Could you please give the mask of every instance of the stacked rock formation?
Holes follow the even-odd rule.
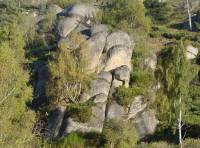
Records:
[[[91,24],[91,20],[95,14],[98,10],[96,8],[86,5],[80,4],[76,4],[59,13],[66,17],[58,21],[57,29],[60,39],[58,42],[58,44],[62,42],[70,42],[68,35],[73,31],[81,33],[87,40],[88,46],[85,52],[89,55],[89,59],[88,70],[97,73],[97,77],[91,82],[90,86],[90,90],[82,94],[81,98],[81,102],[93,101],[95,104],[92,108],[92,115],[89,121],[85,123],[75,121],[70,117],[66,116],[66,111],[64,107],[60,107],[55,110],[50,118],[49,118],[47,131],[46,134],[48,138],[54,138],[59,136],[63,136],[67,135],[72,132],[93,132],[93,131],[101,133],[105,122],[108,119],[114,119],[125,120],[137,118],[136,129],[137,127],[140,136],[153,133],[158,122],[157,121],[154,114],[148,111],[143,112],[148,105],[144,102],[144,96],[137,96],[134,100],[131,105],[131,109],[128,111],[118,104],[113,100],[109,100],[110,103],[108,105],[108,98],[112,98],[112,97],[115,92],[117,87],[122,86],[129,87],[130,73],[132,69],[131,64],[131,60],[132,52],[134,48],[134,43],[126,32],[118,31],[111,33],[107,27],[107,26],[102,24],[94,25]],[[141,131],[141,126],[145,127],[145,131]],[[71,45],[75,48],[80,45]],[[142,112],[142,114],[140,115],[137,114]],[[146,118],[148,115],[148,119]]]

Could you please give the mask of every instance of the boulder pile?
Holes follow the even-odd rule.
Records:
[[[80,99],[82,103],[89,101],[91,101],[95,104],[92,108],[92,115],[87,123],[83,123],[75,121],[71,117],[67,115],[65,107],[58,107],[49,119],[46,134],[47,138],[55,138],[59,136],[65,136],[72,132],[102,132],[105,121],[109,119],[130,120],[137,118],[137,122],[133,122],[133,126],[138,128],[139,135],[144,136],[153,132],[157,124],[158,123],[153,113],[145,112],[144,111],[147,106],[144,100],[144,96],[136,96],[131,105],[131,109],[128,111],[122,106],[115,101],[111,99],[116,90],[117,87],[122,86],[129,87],[130,73],[132,69],[131,62],[131,58],[135,43],[126,32],[120,31],[111,32],[105,24],[92,24],[92,20],[98,10],[97,8],[83,4],[76,4],[62,11],[55,11],[60,15],[65,16],[58,20],[56,29],[59,37],[58,45],[66,42],[70,42],[68,35],[72,32],[79,32],[87,41],[88,46],[84,53],[88,55],[88,62],[87,68],[89,71],[97,73],[97,77],[90,83],[90,89],[82,94]],[[71,43],[72,48],[76,49],[79,45]],[[145,126],[145,131],[140,131],[141,126]],[[53,6],[59,10],[57,6]],[[149,119],[146,119],[147,115]]]

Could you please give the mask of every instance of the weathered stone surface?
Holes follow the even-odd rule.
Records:
[[[67,15],[72,16],[78,16],[82,18],[90,18],[94,17],[95,13],[96,13],[97,9],[89,5],[83,4],[76,4],[72,6],[73,7],[68,8],[67,13]]]
[[[131,47],[131,40],[128,34],[124,32],[120,31],[116,31],[118,32],[114,32],[110,34],[107,38],[107,40],[105,50],[107,51],[111,48],[117,46],[126,46],[129,50]]]
[[[134,99],[134,100],[131,105],[130,108],[128,116],[128,119],[133,118],[140,112],[144,110],[147,106],[147,103],[144,102],[144,96],[140,95],[138,97],[137,95]]]
[[[98,79],[103,79],[110,83],[111,83],[112,79],[112,74],[109,72],[100,72],[97,76]]]
[[[101,133],[102,131],[105,118],[105,115],[106,103],[98,103],[97,105],[92,108],[92,116],[90,120],[86,123],[82,123],[73,121],[73,119],[71,118],[64,119],[66,120],[64,124],[65,124],[65,128],[63,129],[65,129],[63,135],[66,135],[74,131],[83,132],[96,132]]]
[[[53,4],[51,4],[47,6],[47,10],[50,15],[54,15],[55,16],[63,11],[63,9],[57,5]]]
[[[155,70],[157,65],[157,56],[155,54],[150,57],[145,59],[144,62],[144,66],[151,68],[153,70]]]
[[[115,79],[112,81],[112,83],[109,94],[110,97],[114,97],[114,95],[116,91],[116,90],[118,87],[123,85],[123,81],[122,81]]]
[[[104,71],[109,71],[114,69],[123,65],[125,65],[131,69],[130,56],[129,50],[131,50],[125,46],[124,47],[122,46],[116,46],[112,48],[108,51],[106,62],[104,69]]]
[[[91,32],[90,28],[82,23],[80,23],[76,29],[73,31],[80,33],[87,39],[89,39],[91,36]]]
[[[93,97],[99,94],[103,94],[107,96],[108,96],[110,89],[110,87],[111,83],[104,79],[98,79],[94,80],[91,82],[89,91],[82,94],[80,98],[81,102],[85,102],[92,98]]]
[[[86,55],[88,62],[88,66],[87,68],[92,71],[96,71],[95,70],[97,67],[99,63],[100,58],[102,54],[105,44],[106,40],[106,38],[108,34],[107,32],[103,32],[99,33],[92,37],[88,40],[88,47],[84,52]]]
[[[59,36],[65,38],[63,37],[67,37],[68,34],[72,31],[78,26],[80,22],[80,18],[76,17],[67,17],[63,19],[58,22],[57,28],[58,34]]]
[[[100,94],[98,94],[93,97],[92,98],[93,102],[96,103],[102,103],[107,101],[108,96],[102,93]]]
[[[118,120],[122,119],[126,119],[125,118],[127,115],[124,108],[118,104],[117,105],[116,101],[112,101],[108,108],[107,113],[107,119],[118,119],[116,120],[120,119]]]
[[[98,80],[94,80],[91,84],[91,88],[89,92],[89,93],[91,96],[95,96],[95,95],[103,93],[104,94],[108,96],[108,95],[110,88],[110,83],[105,80],[101,79],[96,79]]]
[[[198,48],[193,47],[192,45],[188,45],[187,48],[187,54],[186,55],[188,60],[192,60],[192,59],[196,58],[196,57],[198,54]]]
[[[60,107],[55,110],[53,112],[48,121],[47,131],[46,129],[45,134],[46,138],[57,138],[55,137],[59,136],[59,131],[63,121],[63,118],[65,114],[65,109],[64,107]]]
[[[156,118],[154,112],[152,111],[145,111],[142,113],[137,115],[134,121],[136,130],[138,134],[139,137],[141,138],[147,135],[152,134],[155,132],[156,127],[159,122]]]
[[[125,86],[128,87],[129,85],[130,76],[130,72],[129,68],[125,65],[121,66],[113,70],[113,74],[115,79],[122,81],[123,81]]]
[[[91,29],[91,34],[92,36],[96,34],[96,33],[105,32],[109,32],[109,30],[107,26],[103,24],[97,24],[99,25],[94,25]]]

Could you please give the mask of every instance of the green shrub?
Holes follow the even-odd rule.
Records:
[[[145,16],[145,10],[144,6],[142,2],[137,0],[114,0],[107,2],[103,3],[102,10],[103,10],[102,19],[102,23],[104,23],[109,25],[113,28],[117,28],[130,33],[134,31],[134,29],[139,29],[139,28],[145,32],[146,31],[148,32],[150,28],[150,20],[149,18]]]
[[[70,5],[71,4],[72,4],[76,1],[74,0],[52,0],[52,4],[53,3],[63,8],[64,8]]]
[[[173,12],[172,9],[173,11],[171,4],[170,5],[169,1],[161,2],[158,0],[145,0],[144,3],[144,4],[148,11],[147,12],[154,20],[155,21],[161,23],[167,23],[171,18],[171,16]]]
[[[133,101],[135,96],[140,95],[142,95],[144,93],[142,88],[139,87],[127,88],[123,86],[121,86],[117,88],[116,95],[115,93],[117,103],[123,106],[128,107],[129,107],[129,106]]]
[[[85,148],[85,140],[75,133],[71,133],[71,134],[64,138],[58,141],[55,146],[58,148]]]
[[[67,107],[67,113],[69,117],[73,118],[74,121],[81,122],[85,123],[85,122],[89,121],[92,115],[92,108],[93,104],[87,103],[85,104],[72,104],[68,106]]]
[[[87,59],[86,55],[84,55],[83,51],[87,48],[87,44],[85,44],[75,50],[70,50],[59,48],[56,52],[52,61],[49,61],[50,77],[48,84],[47,93],[47,94],[51,100],[52,104],[58,104],[75,103],[79,102],[79,97],[82,91],[88,88],[91,79],[93,74],[89,73],[87,69],[86,70],[87,63]],[[76,40],[77,44],[82,40]],[[72,43],[76,41],[71,41]]]
[[[140,87],[144,88],[148,88],[152,86],[154,81],[154,77],[153,73],[148,71],[144,71],[138,70],[139,71],[134,71],[131,73],[131,77],[130,80],[131,78],[130,82],[131,80],[131,85]]]
[[[112,147],[119,148],[127,148],[134,147],[134,146],[137,142],[138,138],[134,127],[131,123],[123,121],[113,120],[111,120],[106,123],[105,124],[103,131],[103,138],[105,142],[105,147],[108,148]]]
[[[183,142],[183,147],[186,148],[199,148],[200,144],[200,139],[185,139]]]
[[[176,147],[165,142],[155,142],[153,143],[143,143],[135,146],[135,148],[174,148]]]

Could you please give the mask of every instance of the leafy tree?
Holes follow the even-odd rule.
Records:
[[[183,41],[179,41],[181,42],[176,43],[171,46],[167,48],[162,57],[162,61],[161,65],[163,66],[162,72],[163,70],[163,80],[168,97],[173,100],[173,103],[175,108],[176,116],[178,119],[179,137],[179,141],[182,147],[182,133],[181,129],[182,125],[182,116],[184,115],[183,108],[187,101],[188,97],[188,90],[190,82],[193,78],[196,73],[195,72],[195,68],[191,64],[186,58],[186,49],[183,44]]]
[[[20,24],[18,21],[18,17],[19,16],[15,15],[16,19],[10,19],[14,17],[7,14],[1,16],[5,18],[0,24],[1,28],[0,29],[0,67],[1,65],[0,74],[0,120],[1,118],[0,125],[0,147],[30,147],[29,143],[33,143],[34,136],[32,133],[32,129],[34,122],[35,117],[35,113],[29,110],[26,105],[26,102],[30,100],[32,96],[32,88],[28,85],[29,77],[28,71],[24,69],[25,58],[24,57],[24,48],[25,42],[23,34]]]
[[[159,23],[166,23],[170,21],[172,13],[172,6],[170,2],[168,1],[166,1],[162,2],[158,0],[145,0],[144,3],[144,4],[148,11],[147,12],[148,16],[149,14],[153,19],[155,21]]]
[[[106,123],[104,128],[103,131],[103,138],[105,141],[105,147],[112,148],[121,148],[121,147],[125,148],[134,147],[138,139],[134,126],[130,123],[129,122],[121,121],[120,122],[116,120],[111,120]]]
[[[150,28],[150,21],[145,15],[145,10],[144,6],[142,2],[138,0],[113,0],[109,1],[103,1],[102,8],[103,12],[102,17],[102,23],[108,24],[109,25],[113,28],[117,28],[128,32],[131,33],[136,29],[140,29],[139,28],[145,32],[145,31],[149,32],[148,31]]]
[[[79,95],[81,94],[82,90],[87,89],[88,86],[91,78],[91,74],[89,74],[86,68],[87,61],[87,57],[82,53],[83,51],[87,46],[86,44],[79,46],[76,50],[64,49],[66,48],[59,48],[57,52],[55,54],[54,60],[50,62],[49,63],[50,72],[51,74],[48,86],[48,95],[53,98],[52,102],[57,103],[75,103],[79,102]],[[81,41],[82,39],[80,35],[78,35],[76,41]]]

